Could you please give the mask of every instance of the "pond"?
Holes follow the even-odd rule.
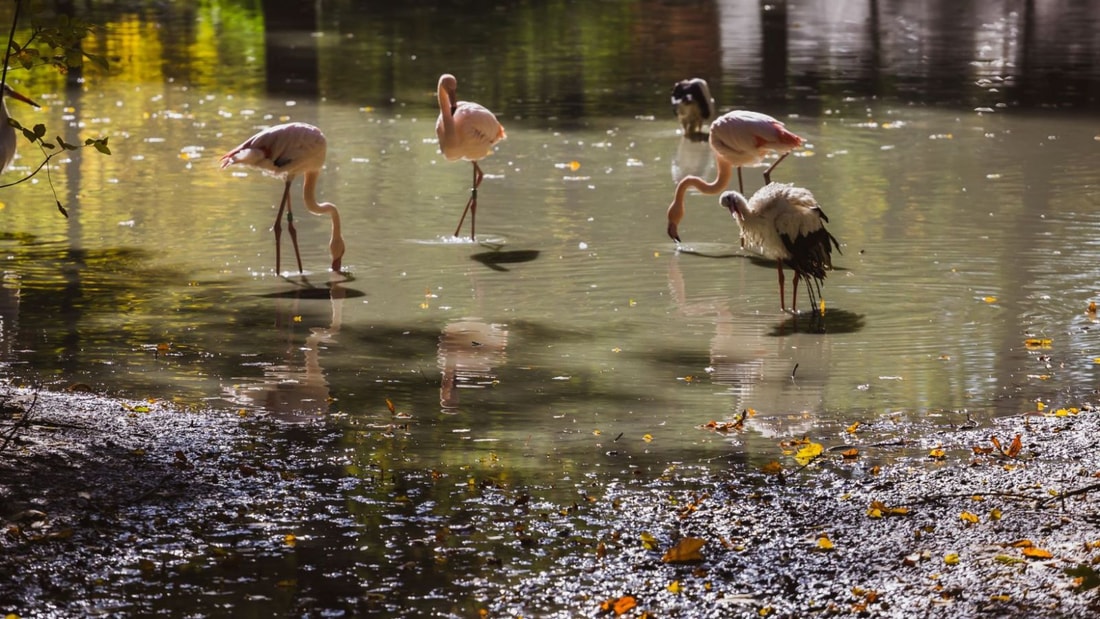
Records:
[[[988,1],[966,9],[897,2],[500,3],[481,16],[470,14],[477,2],[368,8],[352,2],[323,2],[306,20],[260,12],[231,3],[105,11],[92,47],[115,59],[111,75],[89,74],[75,90],[44,76],[13,73],[13,83],[45,107],[9,106],[23,125],[42,122],[78,137],[110,136],[111,157],[84,150],[51,168],[53,186],[70,217],[59,216],[46,179],[4,190],[0,354],[11,380],[62,388],[79,383],[105,393],[235,410],[338,430],[344,438],[325,448],[349,461],[349,473],[438,471],[462,480],[473,471],[567,501],[582,483],[656,477],[670,464],[741,460],[761,465],[780,456],[779,439],[841,436],[852,423],[933,417],[952,424],[1075,404],[1095,389],[1100,356],[1094,301],[1100,252],[1100,135],[1095,112],[1100,85],[1095,44],[1096,11]],[[740,248],[736,224],[715,197],[689,193],[680,246],[665,235],[665,212],[680,174],[715,175],[707,145],[682,138],[668,101],[672,82],[692,75],[708,78],[720,110],[750,108],[776,116],[807,141],[772,176],[812,190],[842,247],[824,287],[824,317],[781,313],[774,265]],[[290,120],[317,124],[329,138],[319,198],[339,206],[348,247],[342,274],[327,273],[328,219],[305,215],[294,187],[304,274],[287,271],[289,245],[284,237],[282,277],[274,271],[273,223],[282,185],[254,171],[218,168],[218,157],[259,129]],[[509,134],[482,166],[476,242],[451,237],[469,193],[470,164],[443,160],[435,136],[435,82],[443,71],[457,75],[459,96],[494,109]],[[36,166],[40,155],[23,143],[8,181]],[[722,436],[700,427],[735,420],[746,411],[746,431]],[[760,187],[762,166],[745,169],[746,190]]]

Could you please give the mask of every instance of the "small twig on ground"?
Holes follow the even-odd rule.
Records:
[[[38,392],[35,391],[32,400],[23,412],[22,418],[15,422],[9,431],[3,437],[3,441],[0,445],[0,452],[3,452],[9,444],[21,430],[25,429],[30,423],[32,417],[32,413],[38,400]]]

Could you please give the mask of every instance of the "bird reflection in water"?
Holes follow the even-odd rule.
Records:
[[[293,328],[302,298],[314,297],[325,291],[324,287],[297,289],[294,295],[287,295],[282,299],[290,301],[278,308],[276,326],[279,331],[286,333],[285,362],[265,367],[262,379],[256,383],[235,385],[224,390],[226,399],[240,406],[257,409],[284,423],[307,423],[321,420],[329,410],[331,399],[330,389],[321,362],[321,352],[334,342],[341,329],[343,303],[348,291],[341,283],[346,280],[338,273],[331,272],[327,295],[330,301],[331,316],[327,326],[311,327],[307,336],[300,343],[296,340]]]
[[[496,368],[506,363],[506,347],[508,339],[507,325],[485,322],[479,318],[471,317],[456,320],[447,324],[440,335],[438,349],[438,364],[442,374],[440,390],[440,403],[443,410],[452,412],[459,407],[459,390],[466,388],[484,388],[496,383]]]
[[[825,366],[828,344],[816,336],[791,334],[795,338],[806,337],[814,340],[778,338],[764,332],[753,322],[740,319],[731,311],[729,298],[717,295],[695,300],[689,297],[684,277],[679,264],[679,256],[674,256],[669,264],[668,285],[679,315],[686,318],[714,317],[714,334],[709,343],[707,372],[713,384],[723,386],[731,397],[728,417],[722,421],[731,422],[744,417],[745,426],[765,437],[795,436],[812,430],[816,421],[813,411],[820,407],[824,386],[824,377],[818,369]],[[804,367],[792,373],[795,361],[786,361],[791,351],[797,351],[798,361]],[[749,408],[757,412],[752,415],[744,414]]]

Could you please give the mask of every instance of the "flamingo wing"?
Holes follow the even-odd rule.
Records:
[[[233,164],[240,164],[256,168],[275,176],[292,176],[311,169],[320,169],[323,165],[326,152],[326,141],[322,132],[316,127],[303,123],[290,123],[271,127],[256,134],[221,158],[221,168]]]
[[[802,144],[802,138],[787,130],[783,123],[768,115],[746,110],[735,110],[720,117],[711,124],[710,139],[712,147],[734,165],[745,165],[760,161],[769,149],[779,152],[788,152]]]

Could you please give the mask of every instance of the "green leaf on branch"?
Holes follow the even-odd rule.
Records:
[[[67,211],[59,200],[56,200],[57,207],[60,213],[66,218],[68,218],[68,214]]]

